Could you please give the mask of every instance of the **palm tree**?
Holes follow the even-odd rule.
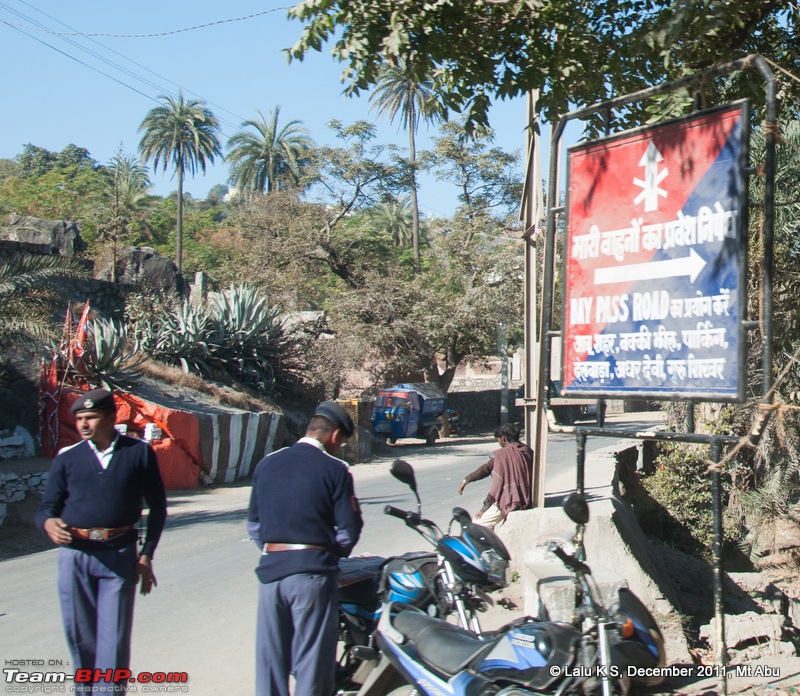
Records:
[[[434,92],[432,80],[416,80],[402,62],[396,65],[384,64],[379,73],[374,93],[370,96],[370,101],[374,101],[374,108],[381,114],[387,114],[391,123],[400,113],[402,126],[408,131],[411,169],[412,240],[415,267],[419,269],[419,211],[417,197],[416,166],[416,148],[415,135],[419,125],[420,118],[431,124],[444,120],[446,116],[446,111]]]
[[[87,269],[76,260],[57,256],[31,256],[0,263],[0,350],[13,346],[31,346],[54,338],[53,310],[62,297],[59,281],[80,279],[84,280],[90,277]]]
[[[281,106],[276,106],[266,120],[259,110],[258,119],[242,122],[242,129],[229,138],[227,159],[231,165],[230,183],[234,187],[244,190],[263,192],[271,192],[298,185],[310,151],[315,145],[308,132],[298,120],[292,120],[279,130],[278,123]],[[244,130],[251,127],[255,132]]]
[[[405,196],[399,199],[381,203],[370,211],[370,219],[377,228],[390,234],[394,243],[398,246],[405,247],[413,244],[413,215],[409,196]]]
[[[183,217],[183,184],[186,171],[194,175],[198,168],[205,173],[207,160],[212,163],[216,155],[222,155],[218,133],[220,129],[218,121],[202,100],[186,100],[180,92],[177,99],[163,95],[158,97],[165,102],[149,111],[138,130],[143,133],[139,149],[145,161],[153,160],[153,165],[156,170],[161,162],[164,172],[170,163],[175,168],[178,184],[176,236],[176,265],[180,273],[182,266]]]

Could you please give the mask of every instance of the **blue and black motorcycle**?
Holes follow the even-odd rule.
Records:
[[[475,524],[466,510],[455,508],[446,534],[433,521],[423,518],[413,467],[403,460],[395,460],[390,470],[393,476],[410,487],[417,499],[417,512],[386,506],[383,513],[399,518],[416,531],[433,547],[433,551],[407,553],[396,557],[358,556],[341,560],[340,565],[339,596],[340,622],[340,656],[336,687],[340,691],[354,690],[376,663],[377,657],[373,636],[384,606],[397,603],[416,609],[424,616],[441,620],[453,616],[463,629],[482,636],[478,614],[494,602],[487,593],[507,586],[506,574],[510,557],[502,541],[488,528]]]
[[[357,696],[403,696],[410,694],[417,696],[523,696],[538,694],[554,696],[627,693],[638,685],[653,686],[661,681],[661,670],[665,664],[664,641],[658,625],[646,607],[628,589],[621,589],[615,606],[607,610],[596,598],[598,594],[589,568],[584,561],[583,531],[589,517],[588,505],[582,496],[573,493],[565,502],[565,511],[578,527],[575,542],[576,552],[571,554],[554,543],[550,548],[572,573],[576,588],[574,613],[571,622],[556,622],[524,617],[487,636],[482,636],[428,615],[416,608],[390,603],[384,605],[375,637],[381,660],[365,680]]]

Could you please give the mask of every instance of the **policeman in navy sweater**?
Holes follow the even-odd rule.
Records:
[[[260,581],[256,641],[256,696],[289,696],[289,674],[295,676],[294,696],[330,696],[334,688],[338,618],[337,587],[339,558],[348,556],[358,540],[363,524],[359,505],[347,464],[335,456],[344,442],[355,431],[353,420],[337,402],[327,401],[320,404],[308,425],[305,436],[292,446],[267,455],[257,466],[253,478],[247,530],[262,548],[262,557],[256,572]]]
[[[138,584],[142,594],[148,594],[156,582],[152,566],[152,559],[166,520],[166,494],[153,449],[144,441],[118,434],[115,429],[116,409],[112,394],[105,389],[88,391],[74,402],[72,411],[82,442],[61,451],[53,460],[44,494],[35,517],[36,522],[59,548],[58,557],[58,589],[64,626],[75,669],[125,669],[129,667],[130,645],[135,593]],[[145,544],[137,558],[137,523],[141,515],[143,498],[149,508]]]

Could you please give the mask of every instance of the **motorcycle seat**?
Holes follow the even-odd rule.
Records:
[[[449,677],[461,671],[482,652],[490,650],[493,643],[478,638],[475,634],[440,619],[436,619],[417,611],[402,611],[394,617],[393,626],[415,646],[419,658],[433,669]]]

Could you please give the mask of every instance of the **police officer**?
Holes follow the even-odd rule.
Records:
[[[289,675],[295,676],[294,696],[330,696],[334,687],[338,619],[337,590],[339,558],[347,556],[358,540],[363,524],[348,465],[336,457],[342,445],[354,432],[353,421],[340,404],[326,400],[317,407],[304,436],[295,445],[267,455],[257,466],[253,477],[248,519],[248,532],[262,547],[262,555],[256,573],[260,581],[257,620],[256,651],[256,696],[289,696]]]
[[[116,411],[113,396],[108,390],[100,389],[83,393],[70,408],[82,442],[61,451],[53,460],[43,498],[35,516],[36,523],[59,548],[58,559],[58,589],[66,637],[76,669],[109,670],[128,668],[135,593],[138,584],[141,594],[148,594],[156,581],[152,566],[152,559],[166,520],[166,495],[154,452],[147,442],[118,434],[115,429]],[[149,508],[146,537],[141,552],[137,557],[137,523],[141,515],[143,498]],[[111,687],[97,687],[104,691]]]

